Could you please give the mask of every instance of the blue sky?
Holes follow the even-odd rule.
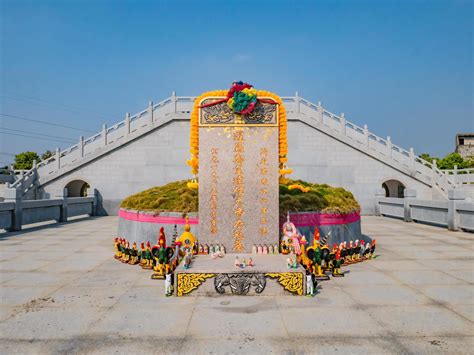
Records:
[[[442,156],[454,150],[454,135],[458,132],[474,131],[473,97],[473,1],[238,1],[47,1],[1,0],[0,31],[1,44],[0,67],[0,113],[46,121],[87,130],[81,131],[0,116],[0,165],[12,161],[12,154],[27,150],[42,151],[72,145],[67,141],[55,141],[44,135],[61,137],[75,142],[81,134],[87,136],[100,129],[103,123],[111,124],[121,120],[126,112],[134,113],[145,108],[149,99],[157,102],[169,96],[174,89],[179,96],[197,95],[204,91],[227,88],[233,80],[243,80],[283,96],[293,95],[295,91],[312,102],[322,101],[326,108],[335,113],[344,112],[348,120],[360,125],[367,124],[372,132],[384,137],[390,135],[393,142],[407,149],[412,146],[418,154],[424,152]],[[33,134],[24,132],[35,132],[41,139],[18,136]]]

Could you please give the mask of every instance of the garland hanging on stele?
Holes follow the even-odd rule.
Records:
[[[228,91],[222,90],[210,91],[202,94],[195,99],[193,110],[191,114],[190,131],[190,148],[191,158],[186,162],[191,168],[191,172],[193,175],[193,180],[188,183],[188,188],[198,188],[197,176],[199,171],[199,109],[203,107],[199,104],[205,99],[211,97],[226,97],[210,104],[213,105],[225,102],[232,111],[238,115],[246,115],[251,113],[254,109],[257,102],[274,104],[278,104],[279,114],[279,170],[280,176],[284,177],[284,175],[291,174],[293,169],[286,168],[288,147],[287,144],[287,123],[286,110],[280,97],[273,93],[262,90],[256,90],[251,84],[240,82],[234,82]]]

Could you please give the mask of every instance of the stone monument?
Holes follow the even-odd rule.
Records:
[[[260,97],[251,113],[247,114],[235,114],[227,103],[222,101],[225,98],[216,96],[203,98],[199,103],[199,243],[222,244],[231,252],[250,252],[253,244],[278,244],[279,237],[279,104],[268,97]]]

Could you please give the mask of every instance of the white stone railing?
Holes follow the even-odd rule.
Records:
[[[470,185],[472,184],[474,188],[474,168],[459,169],[458,170],[456,165],[455,168],[450,170],[442,170],[444,174],[448,174],[456,184],[461,185]]]
[[[377,215],[393,217],[409,222],[417,222],[446,227],[452,231],[461,230],[474,231],[474,203],[465,200],[465,192],[461,190],[449,190],[447,200],[421,200],[416,198],[416,190],[405,189],[404,194],[404,198],[393,198],[385,197],[385,190],[377,190],[375,211]]]
[[[343,114],[339,115],[330,112],[322,107],[321,103],[315,104],[300,97],[297,92],[294,97],[281,97],[284,103],[288,113],[305,116],[316,123],[322,129],[328,129],[333,133],[341,136],[355,146],[375,153],[389,163],[400,165],[408,170],[411,175],[432,186],[437,186],[446,196],[448,190],[458,187],[460,183],[450,174],[438,169],[435,162],[428,162],[415,155],[413,148],[406,150],[392,143],[390,137],[382,138],[369,131],[367,125],[361,127],[347,120]],[[58,148],[53,156],[40,162],[36,167],[24,173],[12,186],[26,192],[32,185],[37,175],[44,177],[57,172],[63,167],[72,165],[94,153],[101,148],[117,141],[147,126],[151,129],[156,122],[166,120],[171,114],[187,114],[187,118],[193,107],[194,97],[179,97],[173,92],[171,97],[157,104],[150,103],[146,109],[134,115],[126,114],[125,119],[110,127],[104,124],[101,132],[87,138],[80,137],[78,143],[62,151]],[[469,181],[474,178],[474,173],[470,171],[465,178]]]

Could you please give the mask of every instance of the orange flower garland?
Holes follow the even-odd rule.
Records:
[[[206,98],[213,97],[226,97],[228,90],[217,90],[215,91],[210,91],[202,94],[195,99],[190,121],[190,147],[191,159],[186,162],[191,167],[191,171],[194,177],[198,174],[199,170],[199,106],[201,101]],[[279,115],[279,153],[280,175],[292,174],[292,169],[286,168],[288,148],[287,141],[287,121],[286,110],[280,97],[273,93],[262,90],[257,90],[257,97],[269,97],[278,103]]]

